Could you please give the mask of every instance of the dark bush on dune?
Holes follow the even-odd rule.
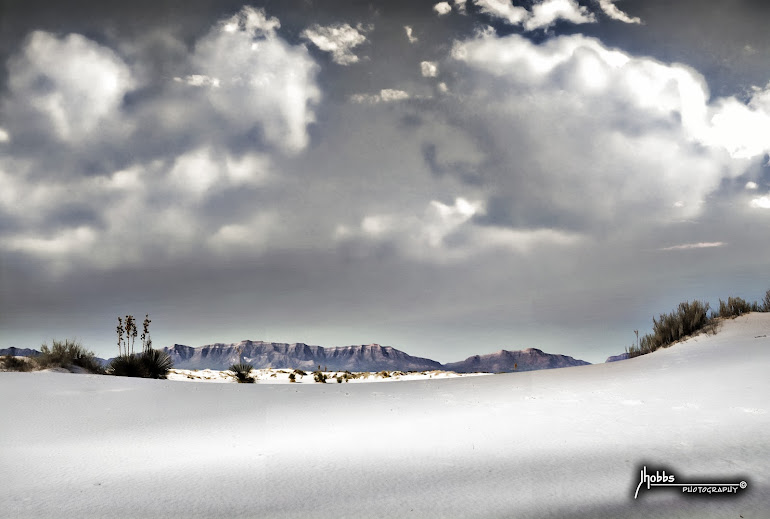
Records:
[[[7,356],[0,357],[0,368],[6,371],[15,371],[22,372],[31,371],[34,366],[34,361],[9,355]]]
[[[255,383],[255,378],[251,375],[251,371],[255,368],[250,364],[241,362],[241,363],[231,365],[228,371],[232,372],[234,377],[238,383]]]
[[[41,347],[41,354],[34,358],[34,362],[41,368],[54,368],[58,367],[69,369],[75,366],[79,367],[91,373],[103,373],[103,367],[92,352],[84,348],[81,343],[74,340],[68,340],[62,341],[54,340],[50,349],[45,343]]]
[[[700,301],[686,302],[680,303],[677,309],[668,314],[661,314],[658,319],[653,318],[653,332],[639,338],[638,344],[626,349],[629,358],[653,352],[661,347],[666,347],[689,336],[702,332],[715,333],[722,319],[734,318],[752,312],[770,312],[770,289],[765,294],[762,303],[750,303],[739,297],[728,297],[727,301],[719,300],[719,311],[714,313],[709,317],[709,304]]]
[[[653,318],[653,332],[640,338],[638,347],[633,345],[627,350],[630,358],[653,352],[659,348],[668,346],[699,331],[710,322],[708,315],[710,304],[695,300],[697,301],[680,303],[677,309],[668,314],[661,314],[658,319]]]
[[[731,318],[755,311],[760,311],[760,307],[756,302],[751,304],[739,297],[728,297],[728,301],[719,300],[720,305],[719,308],[719,316],[725,318]]]
[[[173,367],[173,362],[169,355],[162,351],[154,349],[144,351],[140,358],[142,364],[149,378],[162,379],[166,378],[169,370]]]
[[[128,355],[121,355],[113,359],[110,363],[106,373],[117,376],[163,379],[166,378],[169,370],[173,367],[173,363],[170,357],[167,353],[153,349],[144,351],[140,354]]]

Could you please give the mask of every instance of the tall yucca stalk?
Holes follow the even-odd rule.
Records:
[[[117,346],[118,344],[119,353],[119,357],[123,354],[122,352],[123,334],[125,330],[123,326],[123,321],[121,317],[118,317],[118,325],[116,331],[117,331],[118,339]]]
[[[152,342],[149,335],[149,326],[151,322],[147,313],[143,323],[143,332],[141,336],[143,351],[150,351]]]

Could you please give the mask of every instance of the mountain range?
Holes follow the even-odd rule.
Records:
[[[516,351],[501,350],[493,354],[471,356],[462,361],[443,364],[427,358],[415,357],[389,346],[374,344],[326,348],[302,343],[280,343],[245,340],[238,343],[218,343],[196,347],[177,344],[162,349],[172,358],[175,369],[201,369],[226,370],[233,364],[241,362],[252,364],[256,369],[267,368],[315,370],[320,366],[323,370],[374,371],[412,371],[445,370],[459,373],[528,371],[586,365],[591,363],[568,356],[547,353],[535,348]],[[12,348],[0,349],[0,355],[33,356],[39,354],[37,350]],[[106,365],[110,360],[98,359]]]

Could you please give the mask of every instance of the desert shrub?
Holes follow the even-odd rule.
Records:
[[[337,382],[338,383],[342,383],[343,379],[341,376],[337,376],[339,377],[335,377]]]
[[[6,371],[17,371],[22,372],[31,371],[34,365],[34,361],[29,359],[14,357],[16,356],[7,356],[0,357],[0,368]]]
[[[251,375],[251,371],[255,368],[250,364],[241,362],[241,363],[231,365],[229,369],[238,383],[255,383],[255,378]]]
[[[387,371],[384,370],[380,372],[377,375],[383,378],[390,378],[390,373]]]
[[[757,304],[752,305],[740,297],[729,297],[727,301],[719,300],[720,304],[719,311],[719,316],[725,318],[733,318],[752,311],[757,311],[759,308]]]
[[[313,375],[315,382],[322,383],[326,383],[327,377],[324,373],[319,370],[313,371]]]
[[[672,344],[703,329],[711,321],[708,315],[710,307],[709,303],[697,301],[680,303],[677,309],[668,314],[661,314],[658,319],[653,318],[653,332],[640,337],[638,346],[633,345],[626,350],[631,358],[652,352],[661,347],[667,347]]]
[[[300,369],[295,369],[293,372],[294,374],[302,376],[306,376],[307,374],[306,372]]]
[[[768,290],[765,294],[760,310],[760,311],[765,312],[770,312],[770,290]]]
[[[289,374],[289,381],[293,383],[296,382],[296,374],[292,372],[292,373]]]
[[[112,359],[107,368],[107,374],[126,377],[140,377],[144,378],[148,377],[145,366],[138,355],[122,354]]]
[[[173,366],[173,362],[171,358],[166,352],[155,349],[145,349],[143,353],[139,356],[142,365],[145,371],[145,376],[149,378],[164,379],[167,377],[169,371]]]
[[[84,348],[80,342],[68,339],[64,341],[54,340],[50,349],[46,343],[41,346],[41,353],[35,358],[35,362],[42,368],[62,367],[69,370],[72,366],[78,366],[92,373],[102,373],[103,369],[101,363],[96,360],[94,353]]]
[[[169,355],[163,351],[152,349],[148,349],[139,354],[122,354],[112,360],[106,369],[106,373],[111,375],[118,376],[147,378],[166,379],[169,370],[173,367],[173,363]]]

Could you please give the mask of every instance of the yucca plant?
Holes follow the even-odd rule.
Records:
[[[145,366],[140,357],[133,355],[124,354],[112,359],[107,369],[107,373],[111,375],[129,377],[148,377]]]
[[[147,377],[158,379],[165,379],[167,376],[169,371],[173,366],[173,362],[170,356],[163,351],[149,348],[145,350],[139,357]]]
[[[251,375],[251,371],[255,368],[251,364],[240,362],[241,363],[234,364],[230,366],[229,370],[238,383],[255,383],[255,378]]]

